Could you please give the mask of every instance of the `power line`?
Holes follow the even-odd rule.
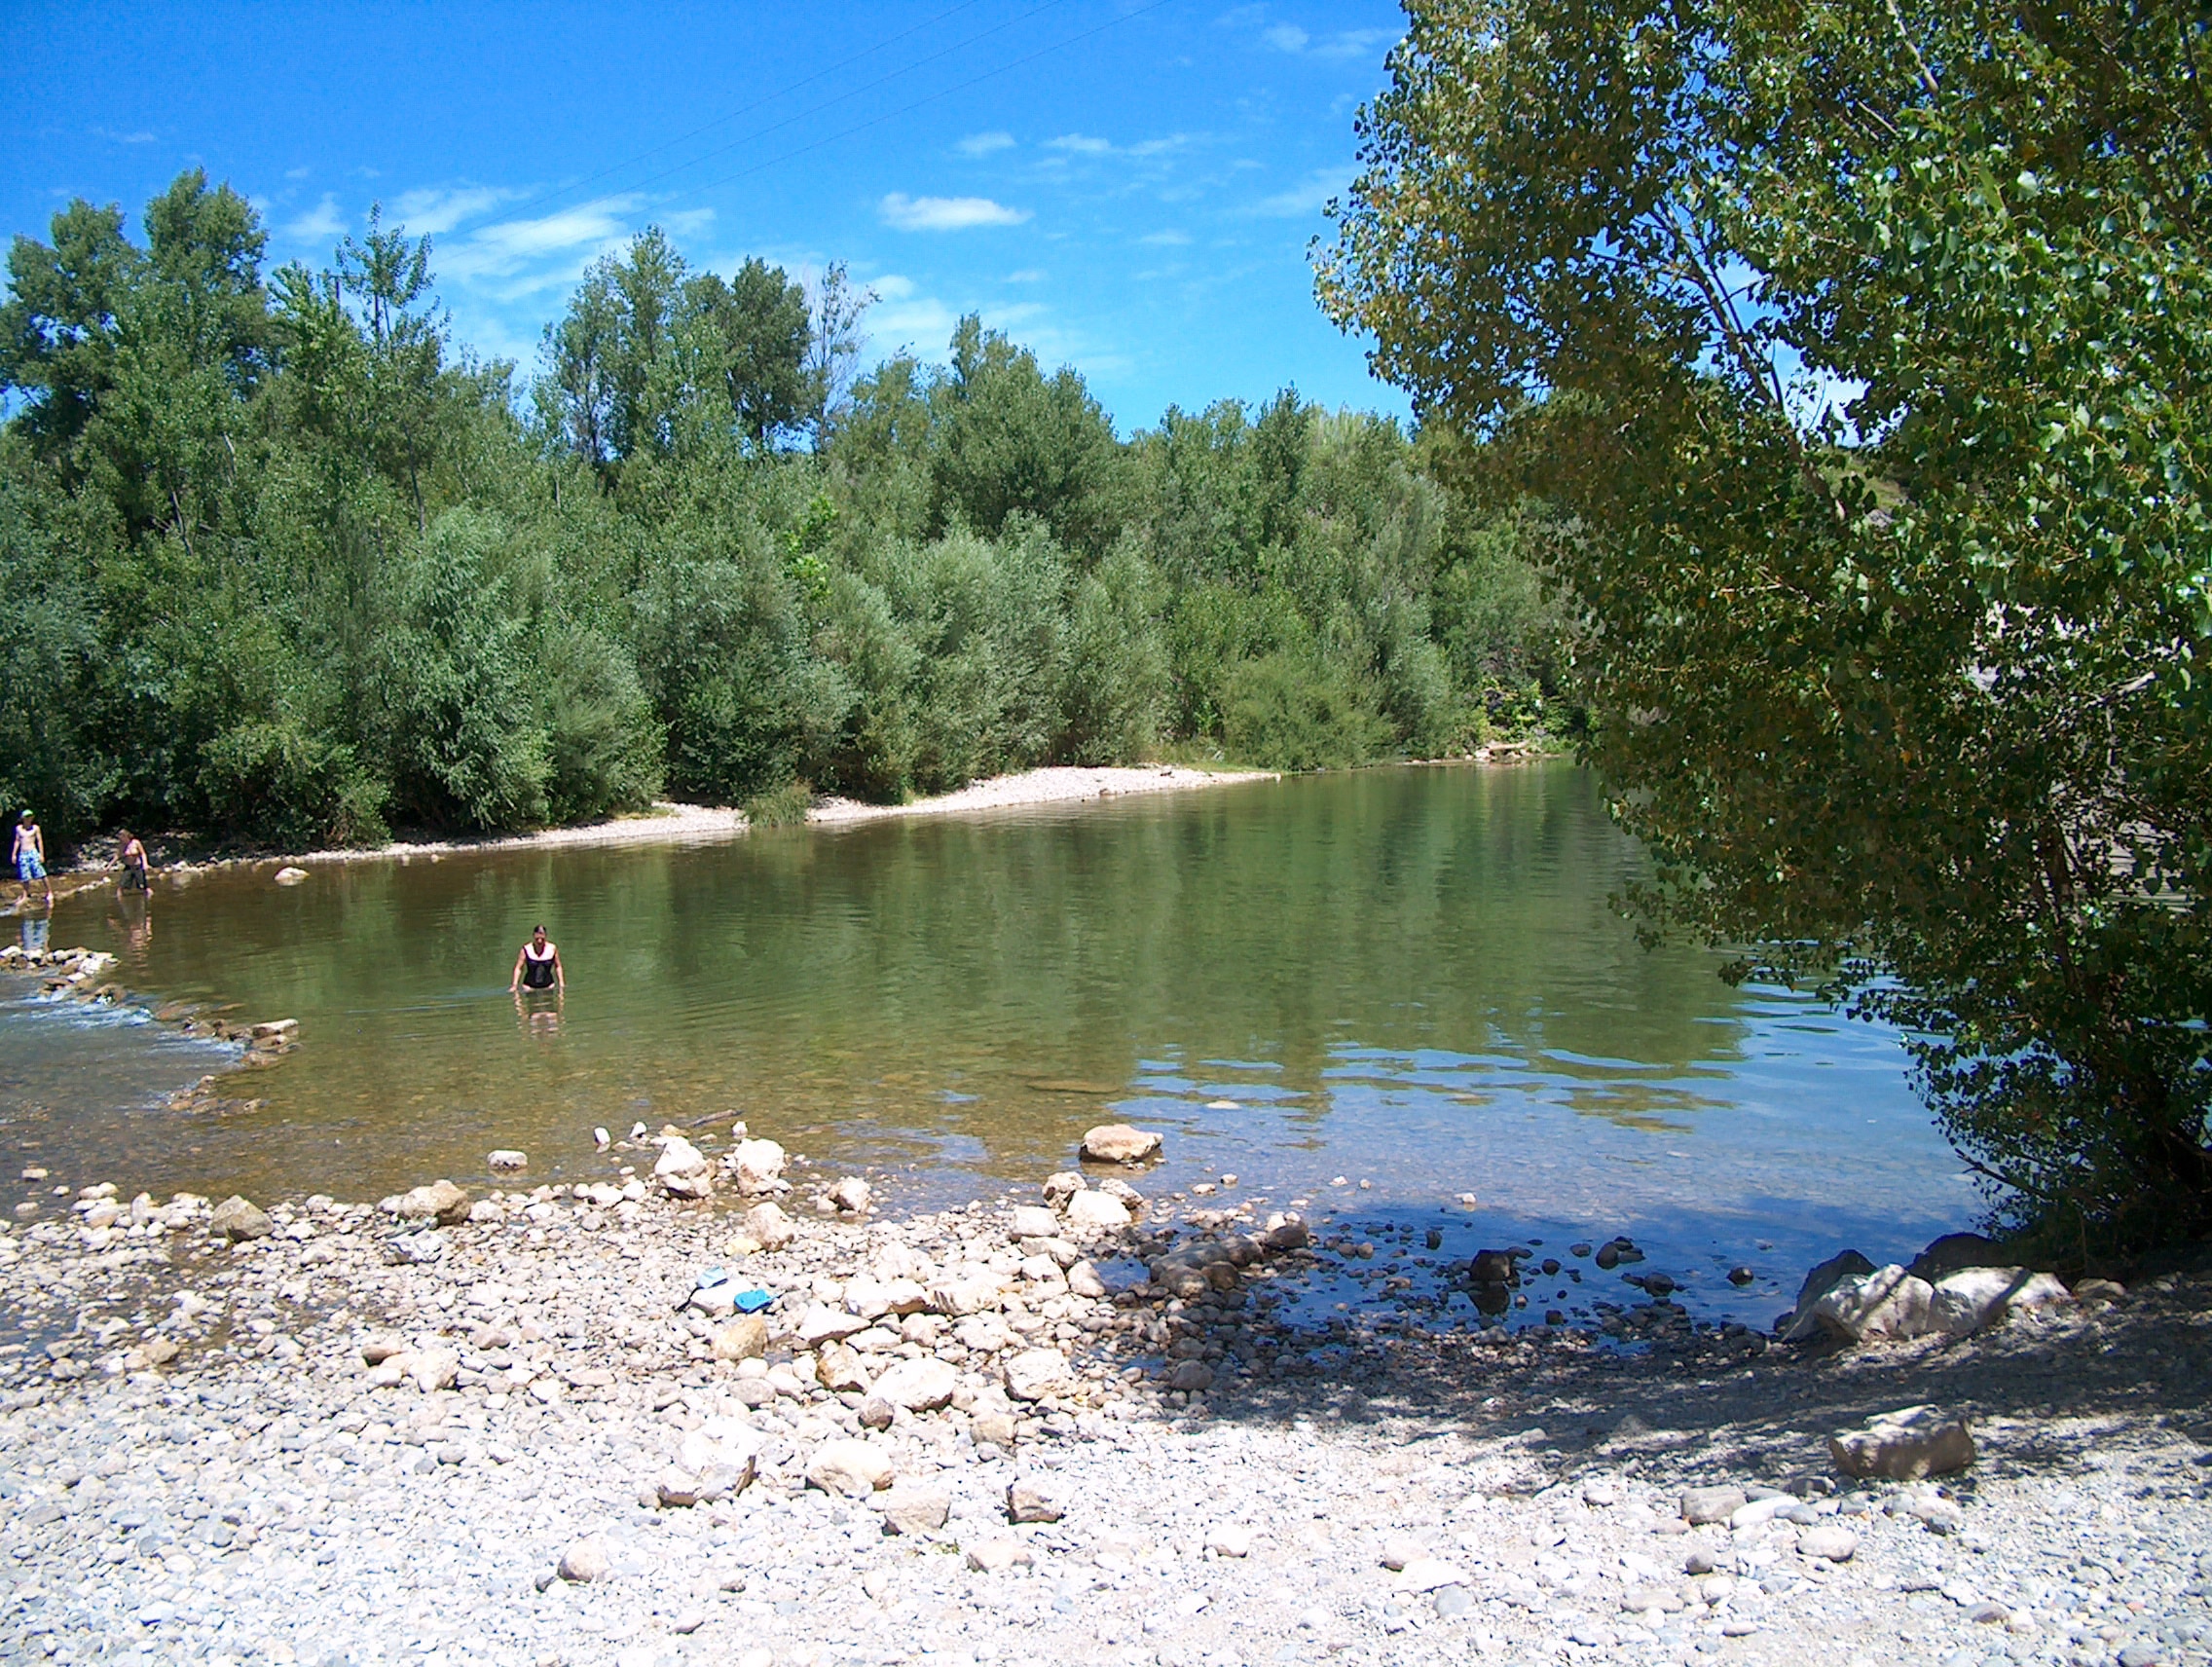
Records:
[[[1170,4],[1172,0],[1150,0],[1150,3],[955,85],[941,89],[898,109],[891,110],[754,166],[691,188],[696,191],[709,191],[779,166],[797,157],[908,114],[938,100],[968,90]]]
[[[714,129],[767,106],[915,34],[930,29],[981,1],[962,0],[962,3],[853,56],[661,144],[571,183],[547,191],[509,207],[509,214],[560,199],[682,144]],[[943,57],[968,49],[1066,1],[1043,0],[1042,4],[869,81],[848,89],[802,111],[636,182],[628,190],[642,190],[905,76]]]

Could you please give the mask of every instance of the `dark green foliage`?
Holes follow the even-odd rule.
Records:
[[[11,819],[25,806],[36,810],[53,854],[93,830],[108,785],[99,753],[86,743],[84,720],[97,644],[97,615],[94,600],[30,518],[23,494],[11,484],[0,484],[0,802]]]
[[[950,371],[931,390],[936,529],[958,525],[987,536],[998,535],[1016,512],[1041,521],[1065,547],[1096,554],[1111,536],[1113,476],[1119,458],[1110,424],[1076,373],[1065,368],[1047,380],[1031,354],[969,316],[962,319],[953,336]]]
[[[819,791],[894,800],[1041,763],[1136,761],[1182,741],[1293,768],[1452,750],[1476,735],[1493,683],[1550,684],[1554,634],[1513,534],[1454,498],[1393,423],[1314,409],[1287,390],[1254,414],[1231,402],[1122,442],[1080,378],[964,319],[941,368],[899,356],[850,380],[860,297],[833,271],[813,296],[759,261],[727,278],[697,271],[657,232],[593,266],[548,336],[528,420],[517,413],[512,369],[458,351],[431,288],[432,249],[379,216],[320,273],[291,265],[262,282],[263,233],[245,201],[191,172],[147,208],[141,247],[118,211],[77,204],[55,218],[51,243],[18,240],[0,321],[0,371],[19,402],[0,443],[0,571],[18,606],[0,626],[0,790],[37,806],[57,845],[110,818],[294,846],[381,839],[392,829],[505,830],[644,807],[657,795],[750,806],[771,823]]]
[[[1325,305],[1377,339],[1376,362],[1449,427],[1489,440],[1488,483],[1531,489],[1552,518],[1532,517],[1576,611],[1575,653],[1596,710],[1583,749],[1659,865],[1647,919],[1741,947],[1737,976],[1806,977],[1906,1030],[1931,1100],[2004,1218],[2083,1255],[2212,1232],[2212,755],[2204,663],[2212,646],[2212,243],[2201,207],[2212,188],[2212,16],[2203,7],[2095,0],[2061,8],[1864,0],[1415,0],[1390,87],[1361,118],[1367,149],[1320,278]],[[1440,639],[1466,683],[1484,666],[1511,685],[1514,656],[1490,644],[1517,588],[1469,570],[1436,588]],[[1850,404],[1822,415],[1821,382]]]
[[[550,767],[548,739],[534,683],[546,671],[528,652],[528,625],[511,605],[506,580],[498,570],[505,528],[479,511],[449,510],[401,561],[376,661],[385,743],[397,813],[410,821],[481,830],[533,825],[544,819]]]
[[[582,822],[647,805],[662,786],[663,735],[628,650],[591,627],[572,627],[553,634],[543,643],[539,656],[541,712],[546,737],[546,818],[553,823]]]

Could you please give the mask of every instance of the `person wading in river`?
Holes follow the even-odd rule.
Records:
[[[545,929],[541,923],[535,928],[531,939],[519,951],[510,984],[510,994],[525,989],[535,991],[553,990],[565,994],[565,976],[557,947],[547,938]]]
[[[11,857],[23,888],[23,905],[28,906],[32,882],[37,881],[44,887],[46,905],[51,908],[53,902],[52,886],[46,871],[43,835],[32,811],[26,808],[22,811],[12,841]]]
[[[133,834],[127,831],[119,831],[120,861],[123,871],[120,890],[127,892],[146,893],[150,891],[148,856],[142,842]]]

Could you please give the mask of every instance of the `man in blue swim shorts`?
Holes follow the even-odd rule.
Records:
[[[43,834],[31,810],[26,808],[21,813],[13,837],[11,857],[24,891],[23,903],[28,904],[32,882],[43,884],[48,908],[53,904],[52,886],[46,871]]]

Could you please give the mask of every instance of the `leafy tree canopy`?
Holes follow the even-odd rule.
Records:
[[[1424,415],[1467,439],[1472,479],[1530,490],[1562,516],[1549,544],[1580,615],[1575,656],[1598,716],[1587,745],[1621,818],[1661,859],[1647,918],[1748,947],[1738,973],[1818,976],[1913,1029],[1927,1092],[2004,1209],[2077,1242],[2133,1242],[2212,1226],[2206,1125],[2212,952],[2202,902],[2212,856],[2205,651],[2212,633],[2212,531],[2206,520],[2212,314],[2203,204],[2212,199],[2212,105],[2199,72],[2212,40],[2202,9],[2102,0],[2065,7],[1890,0],[1414,0],[1388,90],[1362,115],[1363,165],[1318,270],[1322,303],[1342,324],[1373,332],[1378,370],[1413,390]]]

